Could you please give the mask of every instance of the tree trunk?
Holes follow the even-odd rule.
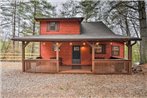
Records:
[[[140,48],[141,58],[141,62],[139,63],[147,63],[147,24],[146,20],[147,22],[146,18],[145,3],[145,1],[138,1],[138,5],[139,17],[140,21],[139,19],[140,29],[140,34],[142,39]]]
[[[125,19],[126,31],[127,36],[131,37],[131,36],[128,23],[127,17],[125,17]]]
[[[35,29],[36,25],[35,21],[36,11],[36,1],[34,1],[34,8],[33,21],[33,34],[31,35],[35,35]],[[33,43],[32,42],[32,47],[31,54],[35,53],[34,52],[34,48],[35,44]],[[33,56],[33,55],[32,54],[32,56]]]
[[[16,23],[15,17],[16,19],[16,0],[14,2],[14,8],[13,12],[14,10],[13,15],[13,32],[12,30],[13,33],[12,35],[14,39],[15,35],[15,31]],[[13,51],[15,57],[15,41],[13,41]],[[14,57],[14,59],[15,59],[15,58]]]

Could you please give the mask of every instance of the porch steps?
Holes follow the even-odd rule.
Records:
[[[60,71],[59,73],[65,73],[68,74],[66,73],[73,74],[88,74],[93,73],[89,70],[68,70],[64,71]]]

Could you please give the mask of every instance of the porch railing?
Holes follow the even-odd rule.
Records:
[[[25,71],[28,72],[44,72],[53,73],[57,72],[58,66],[58,62],[59,64],[58,60],[54,59],[47,59],[49,60],[41,59],[26,59],[24,60],[25,64]]]
[[[117,59],[98,59],[93,61],[94,63],[94,73],[101,73],[103,74],[108,73],[106,74],[111,73],[127,73],[127,74],[131,73],[131,60]]]
[[[95,59],[94,61],[93,59],[94,65],[93,64],[94,68],[94,73],[101,74],[107,74],[111,73],[113,74],[118,73],[122,73],[126,74],[131,73],[131,60],[117,59]],[[54,59],[46,59],[48,60],[42,59],[26,59],[24,60],[25,64],[25,71],[28,72],[42,72],[53,73],[57,73],[59,68],[59,64],[60,62],[58,60]]]

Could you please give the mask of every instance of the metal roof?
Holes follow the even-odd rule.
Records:
[[[67,35],[68,34],[64,35],[35,35],[22,37],[18,37],[12,38],[12,40],[19,41],[84,41],[82,40],[87,41],[120,41],[137,40],[142,40],[139,38],[129,37],[127,36],[117,35],[110,30],[104,23],[100,22],[82,22],[81,25],[81,34],[77,35],[69,35],[71,34]]]
[[[84,17],[56,17],[52,18],[46,17],[42,18],[41,16],[41,18],[37,17],[35,19],[36,21],[40,21],[45,20],[46,22],[46,20],[50,21],[48,20],[55,21],[67,20],[71,20],[69,21],[73,20],[77,20],[81,22],[83,21]]]

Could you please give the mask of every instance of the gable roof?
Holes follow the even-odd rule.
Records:
[[[117,35],[110,30],[103,22],[82,22],[81,25],[81,34],[77,35],[69,35],[71,34],[67,35],[68,34],[64,35],[38,35],[30,36],[22,37],[18,37],[12,38],[13,40],[20,41],[84,41],[82,40],[87,41],[120,41],[137,40],[142,40],[139,38],[129,37],[127,36]]]
[[[113,38],[121,37],[125,37],[127,36],[117,35],[112,31],[102,22],[84,22],[82,23],[81,24],[81,34],[92,36],[95,37],[93,36],[101,38],[108,38],[106,37]]]

